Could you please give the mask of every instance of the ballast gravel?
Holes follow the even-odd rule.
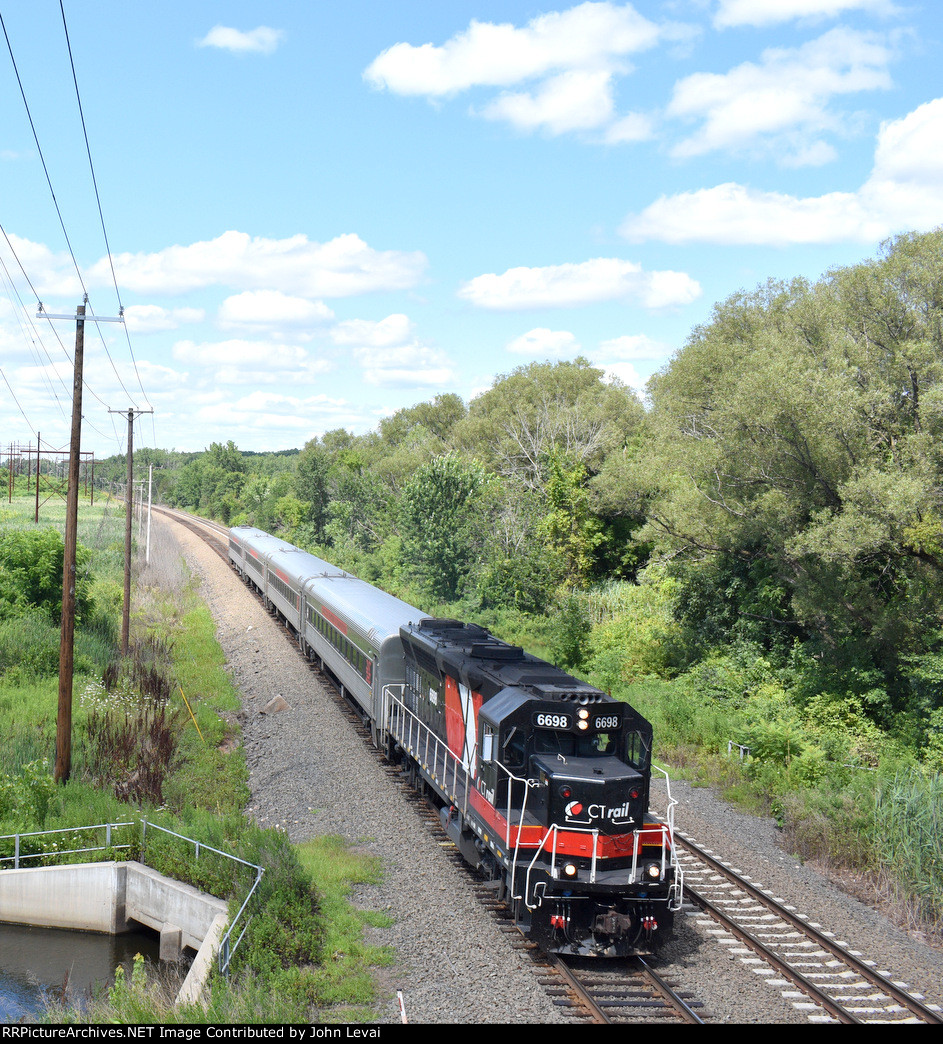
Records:
[[[152,555],[183,555],[216,622],[218,639],[244,706],[238,720],[250,775],[251,802],[246,811],[262,825],[285,831],[295,843],[320,835],[334,835],[382,861],[382,883],[362,887],[352,898],[357,907],[386,914],[392,927],[367,929],[369,942],[391,948],[395,956],[393,966],[376,969],[382,995],[376,1013],[377,1023],[452,1024],[569,1023],[573,1020],[547,995],[528,956],[519,950],[479,906],[467,879],[334,702],[321,677],[305,663],[298,650],[231,569],[193,533],[162,518],[154,524],[165,539],[155,540]],[[673,781],[677,828],[819,923],[931,1003],[943,1003],[943,953],[918,936],[898,929],[880,912],[857,900],[782,849],[774,823],[736,811],[707,790]],[[676,932],[655,963],[662,976],[693,994],[702,1016],[721,1023],[808,1024],[808,1015],[748,963],[732,955],[695,910],[686,910],[676,921]],[[652,803],[664,801],[665,785],[655,782]],[[285,708],[267,713],[264,709],[277,696]]]

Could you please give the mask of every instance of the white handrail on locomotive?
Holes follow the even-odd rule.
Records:
[[[405,691],[405,685],[386,685],[383,690],[383,707],[387,731],[406,752],[417,759],[418,763],[438,781],[440,761],[443,767],[441,783],[453,804],[457,802],[464,817],[468,819],[470,784],[468,768],[393,690]],[[559,824],[551,824],[537,846],[525,872],[523,892],[517,890],[519,854],[527,849],[511,841],[512,833],[519,839],[527,811],[527,796],[531,789],[548,785],[536,779],[519,777],[495,758],[493,763],[507,778],[509,784],[505,821],[504,847],[510,855],[508,888],[511,899],[523,901],[528,909],[536,909],[542,904],[535,888],[531,888],[530,879],[541,853],[546,850],[550,856],[551,877],[557,878],[557,835],[560,829]],[[683,896],[683,872],[673,844],[675,799],[670,796],[670,777],[663,769],[651,767],[665,776],[668,799],[665,822],[649,824],[632,832],[633,842],[632,862],[628,878],[630,882],[640,881],[639,859],[641,834],[660,833],[660,878],[664,879],[668,865],[674,870],[668,901],[668,908],[676,913],[681,908]],[[590,859],[589,883],[595,884],[600,834],[599,828],[585,828],[568,823],[566,833],[586,833],[592,836],[592,853]],[[510,804],[513,782],[522,783],[524,796],[519,812]],[[470,752],[471,762],[476,754],[477,739]],[[430,741],[432,745],[432,756],[430,760]]]

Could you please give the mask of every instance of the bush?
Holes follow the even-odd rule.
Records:
[[[13,772],[0,772],[0,823],[4,820],[12,821],[17,824],[17,829],[22,829],[22,824],[41,823],[45,816],[55,788],[49,766],[45,761],[34,761]]]
[[[11,530],[0,533],[0,617],[23,616],[32,608],[40,611],[58,624],[61,615],[63,578],[64,546],[62,536],[55,530],[50,528],[38,530]],[[76,576],[75,591],[76,617],[81,618],[91,610],[91,577],[86,573],[92,552],[78,544],[76,551]]]
[[[553,663],[566,670],[579,670],[584,663],[588,654],[591,625],[584,603],[578,595],[570,593],[561,600],[553,617],[554,626],[551,641],[551,658]]]

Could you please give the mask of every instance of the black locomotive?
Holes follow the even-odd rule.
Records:
[[[548,951],[618,957],[648,950],[670,927],[681,902],[682,879],[673,848],[671,802],[666,820],[649,814],[652,725],[630,706],[495,637],[477,625],[434,618],[306,552],[249,526],[230,530],[230,563],[294,631],[303,652],[327,671],[358,708],[376,744],[437,802],[445,829],[465,859],[493,883],[497,895],[510,903],[521,926]]]

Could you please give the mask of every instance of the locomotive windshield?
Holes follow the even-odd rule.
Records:
[[[534,754],[560,754],[570,757],[581,757],[588,758],[619,755],[618,741],[619,732],[593,734],[564,732],[551,730],[537,730],[534,736]]]

